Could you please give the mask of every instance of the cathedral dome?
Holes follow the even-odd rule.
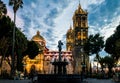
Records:
[[[45,43],[45,39],[41,36],[39,31],[36,32],[38,33],[34,36],[32,38],[33,41],[44,41]]]
[[[46,46],[46,42],[44,38],[41,36],[39,31],[37,31],[36,35],[32,37],[32,41],[35,41],[36,42],[38,46],[40,51],[44,51]]]

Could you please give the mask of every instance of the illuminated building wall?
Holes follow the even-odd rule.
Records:
[[[54,73],[54,66],[50,63],[52,62],[54,58],[58,58],[59,54],[59,52],[57,51],[48,51],[50,50],[46,48],[46,42],[42,36],[41,36],[39,31],[37,31],[37,33],[34,37],[33,35],[32,41],[34,41],[38,44],[40,52],[41,51],[42,51],[41,53],[37,55],[34,59],[31,59],[27,56],[26,55],[23,59],[24,67],[24,72],[25,70],[29,73],[32,66],[34,66],[37,72],[40,73],[49,74]],[[72,74],[73,72],[73,61],[72,52],[70,51],[62,51],[62,59],[66,58],[69,63],[67,66],[67,72],[68,74]]]

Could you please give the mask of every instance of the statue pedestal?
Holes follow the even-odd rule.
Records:
[[[53,62],[52,65],[54,65],[54,74],[67,74],[66,65],[68,65],[68,62],[63,62],[57,61],[59,62]]]
[[[54,65],[54,74],[38,74],[38,78],[37,83],[80,83],[81,81],[81,77],[78,73],[78,75],[74,74],[67,74],[66,64],[67,66],[68,64],[68,63],[66,59],[64,58],[63,62],[62,60],[61,53],[62,48],[60,47],[64,44],[60,41],[58,42],[59,52],[59,57],[58,62],[55,58],[54,62],[52,62],[53,67]]]

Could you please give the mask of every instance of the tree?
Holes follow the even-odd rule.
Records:
[[[23,1],[21,0],[9,0],[9,5],[12,6],[13,6],[14,16],[14,22],[13,35],[13,39],[12,52],[12,68],[11,75],[14,75],[15,73],[15,64],[14,59],[15,61],[15,55],[14,51],[15,47],[15,26],[16,28],[15,24],[16,20],[16,15],[17,11],[19,8],[20,6],[22,8]]]
[[[104,58],[104,62],[107,67],[108,65],[109,73],[108,73],[110,77],[112,73],[112,68],[113,68],[115,64],[114,65],[115,61],[114,58],[111,56],[105,56]]]
[[[100,58],[99,53],[103,48],[104,46],[104,41],[102,35],[101,37],[99,33],[98,33],[94,35],[90,35],[86,43],[85,42],[84,51],[89,55],[96,54],[96,59],[99,63],[100,59],[99,56]],[[97,68],[98,70],[98,65]]]
[[[24,34],[17,28],[16,29],[16,38],[15,42],[16,40],[15,45],[15,52],[17,56],[16,55],[17,59],[16,62],[17,60],[17,66],[16,64],[15,68],[16,66],[18,71],[23,71],[23,65],[22,60],[24,56],[25,55],[22,55],[24,51],[25,53],[26,48],[27,50],[27,45],[28,41]]]
[[[105,61],[104,57],[99,57],[99,62],[101,66],[103,72],[103,69],[105,65],[104,66]]]
[[[9,48],[11,45],[11,32],[12,34],[11,30],[13,25],[13,23],[9,17],[7,16],[3,16],[0,20],[0,56],[1,56],[0,69],[2,67],[2,63],[5,58],[6,56],[7,58],[7,53],[9,56],[8,51],[9,50],[10,52]]]
[[[37,55],[38,55],[39,51],[38,45],[33,41],[28,41],[27,50],[25,51],[25,55],[26,55],[30,56],[28,57],[32,59]]]
[[[9,65],[11,66],[11,62],[8,57],[11,56],[12,56],[12,49],[11,51],[12,45],[12,36],[14,24],[8,16],[3,16],[0,20],[0,27],[1,25],[0,30],[0,41],[1,39],[0,44],[0,53],[3,59],[5,57]],[[23,67],[22,63],[23,53],[27,48],[27,41],[28,41],[24,34],[16,27],[15,27],[16,29],[16,33],[15,31],[16,37],[16,38],[15,42],[16,40],[15,45],[15,54],[17,55],[15,55],[17,59],[18,60],[13,60],[17,62],[16,66],[14,66],[18,69],[16,70],[22,71],[22,65]]]
[[[6,6],[3,2],[3,1],[0,0],[0,17],[1,19],[2,15],[6,14],[5,15],[7,14],[7,10]]]
[[[12,32],[14,31],[12,31],[14,24],[11,20],[9,16],[3,16],[0,20],[0,39],[4,37],[3,36],[12,38]]]
[[[116,40],[113,34],[112,36],[108,37],[110,38],[107,38],[105,45],[105,49],[104,50],[108,53],[112,55],[115,54],[115,40]]]
[[[108,38],[107,39],[105,45],[105,49],[104,49],[107,53],[111,54],[112,57],[117,61],[120,57],[120,51],[119,53],[120,47],[120,34],[119,36],[120,32],[120,26],[119,24],[116,28],[116,31],[113,33],[115,34],[113,34]]]
[[[8,46],[7,42],[8,44],[7,38],[3,37],[0,41],[0,55],[2,55],[0,63],[0,70],[1,68],[2,69],[2,65],[2,63],[5,58],[6,53],[8,49],[9,44]],[[2,74],[2,72],[3,71],[1,69],[1,72]]]

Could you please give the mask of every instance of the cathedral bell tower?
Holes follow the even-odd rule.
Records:
[[[82,70],[83,72],[82,67],[84,63],[85,66],[85,56],[86,56],[83,49],[84,45],[84,44],[86,41],[88,37],[88,19],[87,21],[88,12],[83,10],[81,7],[81,6],[79,3],[78,9],[74,12],[73,19],[73,42],[74,40],[73,45],[73,50],[74,64],[74,73],[78,73],[77,74],[81,73]]]
[[[72,51],[73,49],[73,30],[71,26],[70,25],[70,29],[67,31],[66,38],[66,45],[67,49],[65,50],[69,51]]]

